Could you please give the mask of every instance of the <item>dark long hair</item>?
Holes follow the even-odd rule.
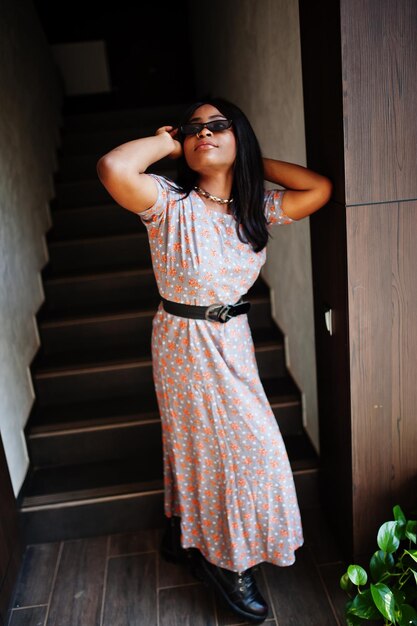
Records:
[[[184,113],[178,125],[188,122],[195,110],[206,103],[215,107],[228,119],[232,119],[237,146],[232,187],[233,202],[231,208],[236,224],[236,232],[241,242],[251,244],[255,252],[259,252],[267,245],[269,234],[267,227],[267,222],[263,207],[264,189],[263,161],[259,144],[251,125],[246,116],[240,108],[232,103],[220,97],[211,97],[190,105]],[[178,176],[175,183],[187,197],[197,182],[199,174],[189,167],[183,155],[178,160]],[[179,132],[176,137],[182,144],[184,139]],[[242,239],[242,230],[246,239]]]

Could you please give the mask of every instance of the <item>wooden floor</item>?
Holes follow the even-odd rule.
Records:
[[[161,531],[151,530],[51,543],[34,544],[27,546],[22,567],[11,604],[9,626],[230,626],[244,623],[239,618],[219,604],[210,591],[180,568],[159,559],[158,548]],[[265,623],[269,626],[329,626],[345,624],[343,608],[347,598],[339,589],[339,579],[344,570],[339,551],[319,509],[308,509],[302,512],[305,543],[296,553],[296,562],[292,567],[279,568],[263,563],[257,574],[258,583],[270,606],[270,615]]]

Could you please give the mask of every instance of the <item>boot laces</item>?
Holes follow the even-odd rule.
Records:
[[[238,572],[238,580],[239,590],[243,592],[246,590],[250,591],[251,587],[253,587],[255,582],[252,573],[250,569],[249,569],[242,572]]]

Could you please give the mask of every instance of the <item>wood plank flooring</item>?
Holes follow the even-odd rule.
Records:
[[[150,530],[27,546],[9,612],[9,626],[243,626],[243,622],[221,604],[207,588],[196,580],[185,570],[162,560],[158,553],[161,530]],[[296,552],[296,561],[293,566],[280,568],[264,563],[257,573],[258,584],[270,606],[266,626],[340,626],[345,623],[343,610],[347,597],[339,590],[339,579],[345,567],[336,544],[319,509],[308,509],[302,511],[305,545]]]

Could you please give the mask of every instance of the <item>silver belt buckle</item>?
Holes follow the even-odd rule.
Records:
[[[230,309],[233,305],[224,305],[220,303],[216,303],[208,306],[205,312],[205,319],[209,321],[217,321],[223,323],[227,322],[232,316],[228,314]],[[217,310],[219,310],[214,318],[212,314]]]

